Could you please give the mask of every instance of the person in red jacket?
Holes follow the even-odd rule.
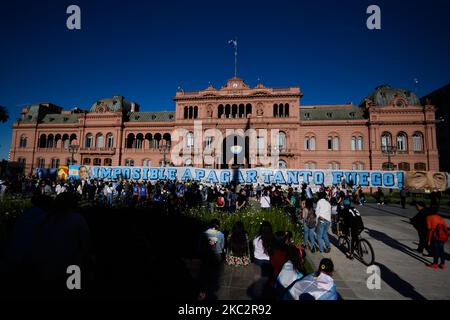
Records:
[[[445,260],[444,245],[448,239],[448,229],[446,224],[443,218],[439,214],[435,213],[427,216],[427,226],[428,232],[427,239],[428,245],[432,248],[433,256],[433,263],[425,265],[436,270],[439,266],[440,269],[445,269]],[[440,259],[441,262],[438,266],[438,261]]]

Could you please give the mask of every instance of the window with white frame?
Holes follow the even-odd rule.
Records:
[[[93,135],[89,133],[86,135],[85,146],[87,148],[92,148],[93,146]]]
[[[415,132],[413,136],[413,151],[418,152],[422,152],[424,148],[423,147],[423,137],[422,133],[418,132]]]
[[[311,151],[315,150],[315,137],[313,136],[306,136],[304,142],[304,146],[305,150],[307,150]]]
[[[189,132],[186,137],[186,145],[188,148],[192,148],[194,145],[194,134],[191,132]]]
[[[363,148],[363,138],[360,136],[352,136],[351,143],[351,150],[354,151],[361,151]]]
[[[328,136],[327,143],[327,149],[330,150],[336,151],[339,150],[339,137],[337,136]]]
[[[285,150],[286,146],[286,134],[283,132],[279,132],[278,135],[277,144],[278,150]]]
[[[305,165],[305,169],[311,170],[315,170],[316,168],[316,164],[313,162],[306,162]]]
[[[399,133],[397,137],[397,150],[400,151],[407,151],[407,137],[405,133]]]
[[[97,133],[96,142],[96,147],[99,148],[103,148],[104,146],[104,139],[103,134],[99,133],[98,135]]]
[[[364,164],[359,162],[356,162],[352,164],[352,170],[364,170]]]
[[[327,164],[327,168],[330,170],[336,170],[340,169],[340,164],[337,162],[331,162]]]

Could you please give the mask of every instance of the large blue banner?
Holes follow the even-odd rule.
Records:
[[[291,169],[273,169],[265,168],[243,169],[207,169],[191,167],[128,167],[122,166],[112,167],[72,165],[69,168],[69,178],[86,180],[87,179],[102,179],[115,180],[124,179],[138,181],[176,180],[183,181],[194,181],[209,184],[226,184],[232,182],[237,182],[243,184],[258,184],[300,185],[305,182],[310,185],[315,186],[323,185],[328,186],[341,184],[344,180],[348,184],[359,185],[365,187],[402,188],[405,184],[405,173],[402,171],[377,171],[335,170],[313,170]]]

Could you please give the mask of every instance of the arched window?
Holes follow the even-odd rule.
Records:
[[[147,133],[145,136],[145,140],[147,141],[146,143],[146,147],[148,148],[152,148],[154,147],[153,142],[153,137],[151,133]]]
[[[398,169],[404,171],[410,171],[410,164],[406,162],[402,162],[398,164]]]
[[[126,159],[125,162],[125,166],[134,166],[134,160],[132,159]]]
[[[47,140],[47,148],[54,148],[54,138],[53,134],[49,134]]]
[[[246,107],[246,116],[247,118],[249,114],[252,114],[252,106],[251,104],[247,104]]]
[[[287,164],[286,161],[282,160],[279,160],[277,166],[279,169],[285,169],[287,168]]]
[[[136,141],[135,148],[138,149],[142,149],[143,147],[144,137],[142,133],[140,133],[136,135]]]
[[[103,148],[104,146],[104,139],[103,134],[99,133],[98,135],[97,133],[96,140],[96,147],[99,148]]]
[[[384,162],[382,165],[382,170],[389,171],[389,170],[393,170],[394,168],[394,164],[391,162]]]
[[[245,108],[244,104],[240,104],[239,107],[239,118],[244,118],[245,112]]]
[[[279,108],[278,115],[280,117],[284,117],[284,106],[283,104],[279,104]]]
[[[278,150],[282,151],[286,149],[286,134],[283,132],[279,132],[278,135],[277,144]]]
[[[306,162],[305,165],[305,169],[311,170],[315,170],[316,168],[316,163],[314,162]]]
[[[109,148],[113,148],[114,142],[114,138],[112,133],[108,133],[106,137],[106,147]]]
[[[171,143],[171,135],[169,133],[165,133],[163,136],[164,144],[168,146],[170,149]]]
[[[20,157],[19,156],[18,161],[19,163],[23,165],[24,168],[26,165],[26,158]]]
[[[160,133],[156,133],[154,136],[154,148],[160,148],[160,144],[161,144],[162,137]]]
[[[45,159],[43,158],[37,158],[37,167],[40,168],[45,168]]]
[[[284,109],[284,115],[285,117],[289,117],[289,104],[285,104]]]
[[[184,164],[184,166],[192,166],[192,159],[187,159]]]
[[[70,144],[69,136],[68,134],[64,134],[62,138],[62,142],[64,149],[68,149]]]
[[[194,134],[192,132],[188,132],[188,134],[186,136],[186,147],[191,148],[194,146]]]
[[[273,117],[278,117],[278,104],[274,104],[273,107]]]
[[[193,118],[196,119],[198,118],[198,107],[196,106],[194,106],[194,109]]]
[[[133,148],[135,140],[135,135],[133,133],[129,133],[127,136],[126,143],[126,148],[130,149]]]
[[[304,146],[305,150],[311,151],[315,150],[315,137],[313,136],[306,136],[304,140]]]
[[[188,119],[188,108],[186,105],[184,108],[184,119]]]
[[[39,148],[46,148],[47,142],[47,138],[45,134],[41,134],[40,138],[39,139]]]
[[[426,164],[424,163],[419,162],[421,163],[415,163],[414,166],[414,170],[419,171],[426,171]]]
[[[235,104],[233,104],[232,107],[232,118],[237,118],[238,110],[238,106]]]
[[[397,134],[397,151],[404,152],[408,151],[407,150],[407,137],[406,133],[402,133],[404,132]]]
[[[359,151],[363,150],[363,140],[362,136],[352,136],[351,141],[351,150],[354,151]]]
[[[388,147],[391,147],[392,145],[392,135],[388,132],[383,132],[381,136],[381,148],[383,152],[387,151]]]
[[[327,143],[327,149],[330,150],[335,151],[339,150],[339,137],[336,135],[331,134],[331,135],[328,136]]]
[[[221,103],[218,107],[218,118],[222,118],[222,117],[224,113],[224,107]]]
[[[58,168],[60,163],[60,160],[57,158],[52,158],[51,163],[51,168]]]
[[[226,106],[225,104],[225,118],[230,118],[230,113],[231,107],[228,103]]]
[[[339,170],[340,168],[340,164],[338,162],[332,161],[334,162],[330,162],[327,164],[327,168],[330,170]]]
[[[105,158],[103,162],[104,162],[104,166],[112,166],[112,159],[110,158]]]
[[[101,159],[99,158],[94,158],[93,161],[93,165],[96,166],[101,166]]]
[[[421,132],[415,132],[413,135],[413,151],[416,152],[423,152],[424,149],[423,144],[423,136]]]
[[[356,162],[352,164],[352,170],[364,170],[364,164],[360,162]]]
[[[85,147],[88,148],[92,148],[93,146],[93,135],[90,133],[89,132],[86,136],[85,141]]]
[[[90,165],[91,163],[91,159],[89,158],[84,158],[83,161],[83,165]]]
[[[24,135],[23,134],[20,138],[20,142],[19,147],[22,148],[26,148],[27,144],[27,137]]]
[[[142,161],[142,166],[146,167],[150,167],[151,165],[151,160],[145,159]]]
[[[75,143],[77,139],[77,135],[75,134],[71,134],[70,137],[70,144],[74,144],[74,141]]]

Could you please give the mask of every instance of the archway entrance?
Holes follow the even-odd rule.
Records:
[[[227,136],[222,143],[222,162],[221,167],[222,169],[241,168],[249,168],[249,139],[250,138],[235,134]]]

